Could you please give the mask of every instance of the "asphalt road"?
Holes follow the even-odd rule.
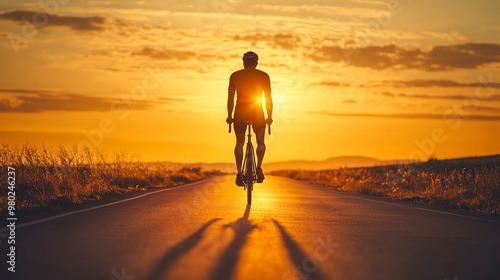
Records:
[[[26,217],[20,221],[16,230],[16,273],[7,272],[5,238],[0,239],[2,263],[1,279],[114,279],[118,280],[199,279],[400,279],[458,279],[500,279],[500,221],[477,218],[443,210],[341,192],[284,178],[268,176],[265,183],[255,186],[253,205],[247,206],[245,192],[234,185],[232,176],[221,176],[177,188],[139,194],[113,203],[101,202],[49,216]]]

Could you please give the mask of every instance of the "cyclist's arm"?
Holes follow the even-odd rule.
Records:
[[[232,118],[232,115],[234,107],[234,101],[235,91],[233,90],[228,90],[228,94],[227,107],[228,118]]]
[[[234,107],[234,101],[235,93],[236,91],[233,82],[232,77],[231,75],[229,83],[228,92],[227,108],[228,118],[231,120]]]
[[[271,119],[272,119],[273,108],[273,104],[271,94],[271,85],[270,80],[268,75],[266,85],[264,89],[264,96],[266,101],[266,105],[267,117]]]

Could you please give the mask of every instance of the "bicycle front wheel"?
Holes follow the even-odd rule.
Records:
[[[253,163],[252,161],[252,157],[249,158],[251,159],[247,159],[246,166],[245,178],[247,191],[247,204],[251,204],[252,200],[252,193],[254,180],[253,179],[253,171],[252,167]]]

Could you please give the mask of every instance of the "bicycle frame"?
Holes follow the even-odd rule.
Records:
[[[244,177],[244,188],[247,192],[247,203],[251,205],[252,197],[253,186],[257,181],[256,168],[255,151],[251,140],[252,128],[252,122],[247,120],[247,127],[248,131],[247,138],[247,145],[246,150],[242,164],[242,170],[239,170]],[[271,128],[268,124],[268,133],[271,134]],[[229,123],[229,134],[231,131],[231,123]]]
[[[241,173],[244,177],[244,184],[245,184],[244,188],[247,192],[247,203],[251,205],[253,186],[257,179],[256,176],[256,170],[255,151],[252,144],[251,138],[252,122],[248,121],[247,124],[248,133],[247,136],[247,144],[246,151],[244,156],[242,168]]]

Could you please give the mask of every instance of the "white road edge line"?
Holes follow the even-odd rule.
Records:
[[[189,187],[203,182],[207,179],[180,186],[164,189],[148,193],[133,197],[117,201],[93,207],[61,214],[54,216],[48,217],[43,219],[37,220],[22,224],[16,225],[16,229],[26,227],[32,225],[41,223],[60,218],[97,209],[106,207],[126,202],[134,200],[148,196],[154,194],[167,191],[175,190],[187,187]],[[8,227],[0,230],[0,233],[9,231]]]
[[[473,219],[483,221],[487,221],[491,222],[495,220],[493,220],[482,218],[476,217],[457,214],[443,211],[429,209],[417,207],[409,205],[406,205],[381,201],[370,199],[368,198],[359,197],[355,198],[358,199],[373,202],[390,205],[408,208],[424,211],[442,214],[459,217]]]
[[[352,197],[355,199],[363,200],[383,204],[402,207],[409,208],[417,210],[431,212],[436,213],[453,216],[471,219],[483,221],[493,222],[497,222],[496,220],[484,218],[469,216],[452,213],[443,211],[429,209],[417,207],[409,205],[400,204],[383,201],[361,197],[360,198],[361,194],[357,193],[326,188],[327,190],[334,191],[338,191],[342,193],[343,194],[349,195],[353,195]],[[317,186],[321,188],[325,187],[306,182],[306,184],[309,184],[313,186]],[[403,202],[405,201],[400,201]]]

